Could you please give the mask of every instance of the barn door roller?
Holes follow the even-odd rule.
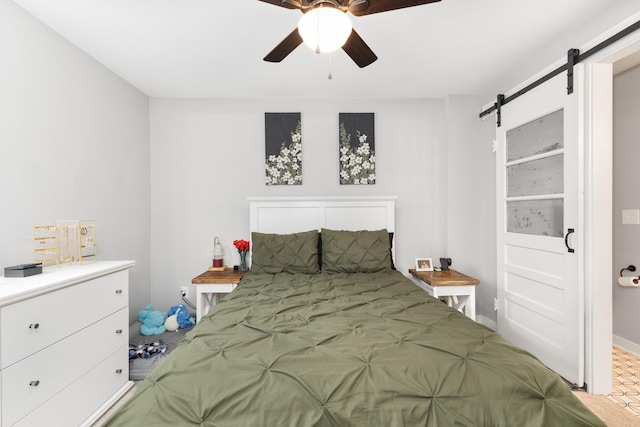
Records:
[[[573,94],[573,85],[574,65],[578,63],[579,59],[580,51],[579,49],[572,49],[574,48],[568,50],[567,59],[567,94]]]

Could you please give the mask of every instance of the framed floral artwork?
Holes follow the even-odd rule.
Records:
[[[301,123],[301,113],[265,113],[265,159],[266,185],[302,185],[302,146]]]
[[[376,180],[375,163],[374,113],[339,113],[339,150],[340,168],[339,172],[340,180],[340,184],[353,184],[366,185],[375,184]]]

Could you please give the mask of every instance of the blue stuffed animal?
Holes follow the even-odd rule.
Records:
[[[167,330],[174,331],[180,328],[187,328],[194,324],[195,324],[195,319],[191,316],[187,310],[184,305],[180,304],[181,305],[172,306],[168,313],[168,318],[166,323],[165,321],[165,327]]]
[[[140,332],[144,336],[162,334],[166,331],[164,324],[167,318],[167,313],[153,310],[152,305],[147,305],[145,309],[139,312],[137,318],[142,324]]]

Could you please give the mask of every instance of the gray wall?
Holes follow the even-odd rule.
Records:
[[[614,143],[613,162],[614,166],[613,181],[613,271],[612,283],[613,295],[613,325],[614,341],[621,344],[620,339],[629,341],[640,348],[640,288],[623,288],[616,283],[620,270],[634,264],[638,269],[635,273],[625,272],[625,275],[640,275],[640,225],[621,224],[622,209],[640,209],[640,174],[639,170],[640,156],[640,67],[635,67],[614,77]]]
[[[495,229],[496,225],[495,210],[495,156],[492,150],[492,143],[488,143],[484,132],[495,132],[492,120],[484,121],[479,120],[478,116],[481,106],[477,97],[453,95],[445,99],[446,117],[447,209],[445,220],[447,224],[447,255],[453,259],[453,268],[482,280],[476,291],[476,308],[478,321],[495,329],[496,315],[493,309],[493,300],[496,295],[496,242]]]
[[[495,293],[495,177],[491,145],[481,144],[482,121],[478,120],[479,97],[451,96],[444,100],[220,100],[152,99],[151,104],[152,226],[151,237],[153,306],[158,309],[177,303],[179,288],[188,284],[211,264],[213,236],[220,237],[225,248],[227,265],[238,264],[238,255],[232,245],[234,239],[249,239],[247,196],[398,195],[396,230],[396,266],[405,274],[417,257],[452,257],[455,268],[480,279],[482,283],[478,290],[478,313],[494,323],[493,300]],[[303,186],[266,186],[264,182],[264,112],[299,110],[302,114],[303,148]],[[340,186],[338,179],[338,112],[375,112],[377,183],[370,186]]]
[[[443,100],[212,100],[153,99],[151,103],[152,225],[152,259],[153,305],[161,307],[177,303],[180,286],[189,285],[192,278],[204,271],[211,263],[214,235],[222,239],[228,265],[238,264],[238,255],[231,243],[234,239],[249,239],[247,196],[310,196],[389,195],[398,196],[397,215],[396,263],[403,272],[420,256],[437,256],[444,252],[446,233],[444,221],[446,205],[441,202],[446,178],[442,160],[444,151]],[[264,168],[264,113],[278,111],[301,112],[303,141],[303,186],[266,186]],[[377,182],[371,186],[340,185],[338,179],[338,112],[375,112],[376,167]]]
[[[97,221],[98,243],[98,258],[104,260],[131,259],[137,262],[131,273],[131,304],[136,308],[149,301],[149,225],[150,221],[149,140],[148,98],[137,90],[46,27],[11,1],[0,1],[0,172],[0,267],[33,261],[33,226],[51,224],[60,219],[93,219]]]
[[[247,196],[312,196],[389,195],[398,196],[396,228],[396,266],[405,274],[417,257],[437,258],[446,255],[454,259],[454,267],[478,278],[487,285],[489,296],[478,301],[492,300],[495,295],[495,235],[487,232],[494,227],[494,173],[492,147],[480,144],[479,97],[452,96],[444,100],[222,100],[152,99],[151,104],[151,212],[152,303],[157,310],[179,302],[179,287],[190,285],[191,279],[205,270],[211,263],[214,236],[220,237],[226,253],[225,262],[229,265],[238,264],[238,255],[231,243],[234,239],[249,239]],[[301,112],[303,140],[303,186],[266,186],[264,170],[264,113],[277,111]],[[338,178],[338,112],[375,112],[375,123],[377,182],[369,186],[340,185]],[[486,304],[480,303],[477,311],[482,314]],[[491,304],[487,316],[495,319]],[[482,227],[483,222],[491,224],[488,230]]]

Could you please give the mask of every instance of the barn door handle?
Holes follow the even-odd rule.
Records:
[[[564,238],[565,244],[569,253],[574,253],[575,251],[574,249],[570,247],[568,241],[569,235],[574,233],[575,231],[575,229],[571,228],[569,228]]]

